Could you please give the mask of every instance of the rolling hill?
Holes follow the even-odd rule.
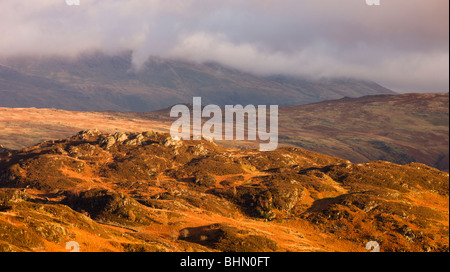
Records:
[[[444,94],[421,94],[379,95],[354,98],[345,98],[303,105],[279,107],[279,142],[283,145],[295,146],[320,153],[347,159],[355,163],[359,163],[377,160],[389,161],[401,164],[419,162],[449,172],[449,93]],[[157,120],[164,121],[169,124],[175,120],[168,117],[169,109],[147,113],[137,113],[137,116],[150,120]],[[256,147],[255,142],[230,142],[224,141],[220,143],[227,146]]]
[[[280,146],[294,146],[349,160],[355,163],[359,163],[377,160],[391,161],[400,164],[419,162],[448,172],[449,162],[449,125],[449,94],[406,94],[396,95],[369,96],[360,98],[348,98],[305,105],[279,108],[279,138]],[[21,109],[7,108],[0,108],[0,144],[11,149],[21,149],[45,141],[65,138],[85,128],[96,128],[106,133],[121,131],[131,132],[151,129],[162,132],[168,132],[174,119],[169,117],[169,109],[143,113],[123,112],[79,112],[48,109],[25,108]],[[255,142],[237,141],[224,141],[219,143],[225,146],[246,148],[257,147]]]
[[[283,143],[287,143],[321,153],[345,158],[355,163],[376,160],[382,160],[405,164],[412,162],[420,162],[445,171],[449,171],[449,93],[445,94],[415,94],[368,96],[360,98],[349,98],[306,105],[290,107],[284,107],[280,109],[280,133]]]

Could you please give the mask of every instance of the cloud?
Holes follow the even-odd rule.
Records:
[[[449,59],[449,52],[437,53],[400,53],[393,57],[373,59],[369,64],[356,60],[344,60],[327,44],[316,44],[301,49],[296,52],[267,52],[250,43],[234,44],[222,35],[210,35],[206,33],[197,33],[186,37],[170,52],[169,56],[199,62],[205,62],[212,61],[261,75],[280,74],[296,76],[305,76],[314,78],[329,77],[352,77],[383,82],[399,91],[428,91],[432,92],[441,91],[433,85],[444,86],[448,85],[449,68],[445,61]],[[363,48],[361,54],[369,52],[367,48]]]
[[[0,5],[0,55],[33,54],[45,55],[54,54],[73,56],[88,50],[103,50],[111,53],[127,50],[133,50],[133,61],[136,66],[142,65],[150,56],[181,58],[196,61],[214,61],[257,74],[271,74],[276,73],[306,76],[346,76],[370,79],[400,91],[437,91],[448,90],[449,43],[448,10],[449,2],[440,0],[381,0],[381,6],[367,6],[364,0],[229,0],[225,1],[205,0],[81,0],[81,6],[67,6],[64,0],[1,0]]]

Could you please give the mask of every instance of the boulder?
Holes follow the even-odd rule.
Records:
[[[211,225],[187,228],[180,230],[178,239],[200,244],[223,252],[272,252],[277,251],[279,247],[277,243],[265,236],[224,224],[213,224]]]
[[[100,139],[100,146],[105,149],[108,150],[116,143],[116,138],[114,136],[110,135],[106,135]]]
[[[140,145],[142,144],[145,138],[142,134],[137,134],[135,137],[130,139],[123,143],[126,145],[134,145],[132,146]]]
[[[88,129],[90,130],[85,130],[78,132],[77,136],[81,138],[83,140],[88,140],[90,137],[97,136],[101,135],[101,132],[97,129]]]
[[[128,141],[128,135],[126,133],[120,132],[116,132],[113,136],[116,142],[118,143],[122,143],[126,141],[127,139]]]
[[[170,147],[177,148],[181,146],[182,146],[183,143],[182,143],[181,139],[177,138],[173,138],[170,136],[164,139],[163,144],[165,147]]]

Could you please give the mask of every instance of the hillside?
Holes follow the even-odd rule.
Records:
[[[419,162],[449,172],[449,93],[444,94],[421,94],[379,95],[354,98],[345,98],[304,105],[279,107],[279,142],[283,145],[295,146],[327,155],[341,157],[356,163],[378,160],[390,161],[400,164]],[[168,118],[170,109],[146,113],[136,113],[140,118],[169,123],[176,119]],[[221,142],[226,146],[255,147],[253,142]]]
[[[412,162],[419,162],[448,172],[449,163],[449,93],[446,94],[416,94],[369,96],[360,98],[349,98],[306,105],[280,108],[280,133],[283,138],[282,142],[291,144],[321,153],[345,158],[355,163],[376,160],[384,160],[404,164]]]
[[[152,58],[139,70],[133,69],[130,51],[120,54],[111,56],[100,53],[85,54],[73,59],[58,57],[35,58],[27,57],[17,57],[0,60],[0,107],[19,107],[54,108],[68,110],[99,111],[127,111],[142,112],[161,109],[179,103],[191,102],[193,96],[202,96],[204,103],[222,106],[228,104],[258,104],[297,105],[345,97],[357,97],[378,94],[393,94],[393,92],[373,82],[353,79],[330,79],[314,80],[277,76],[269,77],[257,76],[211,63],[199,64],[167,59]]]
[[[144,119],[133,114],[129,113],[107,112],[92,112],[70,111],[51,109],[21,108],[0,108],[0,143],[4,146],[10,149],[20,149],[34,145],[44,141],[61,139],[69,137],[86,127],[96,128],[104,132],[111,133],[119,131],[127,132],[136,131],[144,131],[150,128],[156,131],[167,131],[170,127],[170,123],[157,120]]]
[[[228,149],[207,141],[173,141],[169,135],[153,132],[103,134],[95,130],[88,130],[63,140],[47,142],[18,151],[0,149],[0,251],[68,251],[65,247],[67,242],[74,241],[78,243],[81,251],[182,251],[267,251],[366,251],[365,246],[370,240],[378,242],[382,251],[448,251],[449,174],[417,163],[402,166],[382,161],[358,164],[297,148],[282,148],[272,152],[249,150]]]
[[[349,98],[291,107],[279,107],[279,138],[280,146],[295,146],[329,155],[347,159],[355,163],[382,160],[403,164],[414,162],[423,163],[448,172],[449,128],[449,94],[405,94],[401,95],[371,96],[353,99]],[[169,109],[143,113],[121,112],[78,112],[49,109],[26,108],[22,109],[0,108],[0,143],[11,149],[19,149],[45,141],[65,138],[87,127],[96,128],[106,133],[113,133],[117,131],[144,131],[150,129],[162,132],[168,132],[171,124],[175,119],[169,118]],[[219,143],[231,147],[256,147],[254,142],[229,141]]]

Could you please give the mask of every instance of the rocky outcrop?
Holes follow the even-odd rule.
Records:
[[[272,220],[276,218],[276,212],[279,211],[285,214],[290,212],[297,204],[301,199],[301,193],[303,188],[295,184],[292,184],[273,181],[259,184],[245,185],[224,189],[218,189],[214,190],[214,194],[224,197],[237,204],[250,216],[261,218],[268,220]]]
[[[91,137],[93,137],[101,135],[101,132],[97,129],[90,129],[88,130],[80,131],[76,136],[80,138],[82,140],[87,140]]]
[[[147,214],[144,207],[134,199],[128,197],[123,194],[117,193],[111,190],[98,188],[79,192],[68,192],[62,203],[70,207],[75,210],[88,215],[93,219],[103,222],[115,222],[121,224],[123,223],[128,224],[149,224],[155,222]]]

